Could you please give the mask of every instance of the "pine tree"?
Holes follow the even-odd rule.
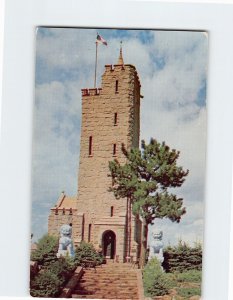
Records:
[[[43,265],[44,266],[48,265],[52,262],[57,260],[57,256],[56,256],[58,248],[58,238],[47,234],[40,239],[39,240],[37,245],[37,249],[31,253],[31,260],[33,261],[37,261],[39,265]]]
[[[129,151],[122,144],[122,149],[123,153],[127,159],[126,163],[122,165],[116,160],[109,162],[109,167],[113,183],[109,190],[113,192],[116,198],[127,198],[131,200],[133,213],[140,216],[143,221],[143,236],[141,254],[141,265],[144,266],[146,253],[147,241],[148,225],[153,223],[154,218],[167,218],[174,222],[179,222],[182,216],[186,211],[183,205],[183,199],[178,197],[171,192],[170,188],[180,187],[188,174],[188,170],[183,170],[183,168],[177,165],[177,161],[181,152],[174,149],[170,149],[164,142],[159,144],[153,137],[148,145],[143,140],[141,144],[141,149],[134,148]]]
[[[169,246],[164,249],[164,259],[163,266],[167,273],[168,272],[174,272],[176,271],[180,272],[184,272],[190,270],[201,270],[202,268],[202,247],[200,243],[196,243],[193,248],[186,243],[182,241],[179,241],[178,245],[174,246]]]

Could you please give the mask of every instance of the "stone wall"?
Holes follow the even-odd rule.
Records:
[[[82,117],[80,147],[80,154],[78,174],[78,196],[74,198],[69,198],[63,192],[61,195],[56,206],[51,209],[48,228],[49,233],[55,235],[59,234],[60,225],[72,223],[73,228],[72,232],[75,245],[77,245],[83,240],[92,242],[97,248],[103,245],[102,237],[105,232],[110,230],[114,232],[116,237],[116,250],[115,254],[119,256],[119,261],[124,261],[126,256],[133,255],[135,261],[138,256],[141,241],[140,238],[140,221],[133,216],[127,199],[122,199],[116,200],[112,192],[109,192],[109,188],[112,184],[108,164],[110,160],[117,159],[122,165],[127,161],[121,150],[122,142],[127,149],[139,146],[140,122],[140,84],[135,67],[131,65],[119,64],[121,65],[106,65],[104,73],[102,77],[102,84],[101,88],[95,89],[82,89]],[[72,214],[70,210],[72,206]]]
[[[101,242],[103,228],[94,224],[103,218],[111,217],[111,206],[113,210],[113,217],[117,217],[121,215],[127,216],[127,199],[122,199],[116,200],[113,194],[108,190],[112,183],[112,179],[108,176],[109,172],[108,162],[116,159],[123,164],[126,160],[121,150],[122,142],[128,150],[132,147],[138,147],[139,141],[140,89],[140,85],[135,67],[130,65],[116,65],[113,67],[108,64],[102,77],[102,84],[101,89],[83,89],[82,106],[82,116],[81,139],[80,160],[78,178],[78,194],[77,209],[85,214],[84,239],[88,241],[89,229],[91,223],[91,241],[98,246]],[[117,220],[114,225],[110,223],[105,225],[109,228],[113,228],[112,230],[117,233],[117,245],[120,245],[117,254],[125,256],[127,235],[126,218],[124,218],[124,224],[118,224]],[[133,228],[131,245],[133,246],[135,257],[137,252],[137,246],[134,237],[134,222],[131,223]]]

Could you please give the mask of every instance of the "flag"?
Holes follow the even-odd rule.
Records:
[[[106,40],[102,39],[104,38],[102,37],[98,34],[97,35],[96,42],[101,43],[107,46],[107,44]]]

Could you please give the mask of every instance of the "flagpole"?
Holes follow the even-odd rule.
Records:
[[[97,66],[97,51],[98,43],[96,40],[96,52],[95,65],[95,71],[94,84],[94,88],[96,88],[96,80]]]

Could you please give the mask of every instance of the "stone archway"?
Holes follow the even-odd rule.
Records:
[[[113,259],[115,258],[116,250],[116,236],[114,232],[110,230],[103,232],[102,239],[103,253],[106,258]]]

